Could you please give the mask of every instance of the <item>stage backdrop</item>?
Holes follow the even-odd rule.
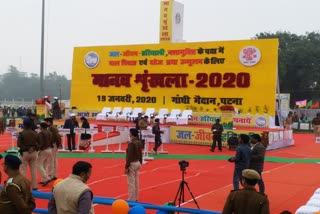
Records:
[[[195,112],[219,112],[219,107],[226,105],[232,105],[243,113],[252,112],[274,115],[275,109],[275,104],[277,73],[278,39],[261,40],[231,41],[191,43],[113,46],[79,47],[74,48],[71,97],[71,105],[81,110],[100,110],[104,107],[147,107],[175,109],[191,109]]]

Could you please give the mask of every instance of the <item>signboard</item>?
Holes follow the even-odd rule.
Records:
[[[45,104],[36,104],[36,108],[37,114],[38,114],[40,119],[43,119],[47,117],[48,116],[48,112],[47,107]]]
[[[6,129],[6,133],[7,132],[11,133],[18,132],[18,129],[14,127],[7,127]]]
[[[278,39],[266,39],[264,40],[255,40],[233,41],[190,43],[162,44],[115,46],[80,47],[74,48],[74,55],[71,94],[71,104],[78,109],[95,109],[99,111],[104,107],[129,107],[155,108],[182,109],[191,109],[195,112],[219,112],[220,107],[226,105],[232,105],[242,113],[251,113],[275,115],[275,103],[278,49]]]
[[[185,127],[174,126],[170,126],[170,142],[172,143],[189,144],[208,145],[212,145],[213,134],[210,128]],[[225,130],[222,134],[222,142],[225,147],[227,145],[227,141],[234,133],[237,134],[246,134],[250,135],[255,134],[262,134],[262,131],[257,131],[253,132],[248,130]]]
[[[183,42],[183,29],[184,5],[178,2],[172,0],[168,0],[166,1],[161,1],[160,14],[160,32],[159,39],[160,43]]]
[[[233,118],[233,126],[240,127],[247,127],[264,128],[269,128],[269,116],[267,115],[259,115],[245,114],[241,114],[239,115],[235,115]]]
[[[159,37],[160,39],[160,43],[171,43],[172,37],[172,19],[173,1],[171,0],[167,1],[161,1],[160,12],[160,33]]]
[[[97,115],[101,110],[102,109],[96,110],[92,110],[84,109],[86,110],[73,109],[72,112],[77,115],[75,116],[79,118],[83,117],[87,118],[89,120],[96,119]],[[67,111],[65,117],[68,117],[68,113]]]
[[[74,133],[81,134],[81,133],[85,133],[86,129],[84,128],[74,128]]]
[[[70,134],[70,129],[66,129],[58,128],[59,134],[64,135]]]
[[[283,110],[289,110],[290,108],[290,94],[282,93],[280,93],[280,100],[279,98],[279,94],[276,94],[276,99],[280,101],[280,109]]]
[[[103,126],[102,129],[103,132],[113,132],[114,128],[113,126]]]
[[[92,129],[86,129],[86,133],[89,134],[97,134],[98,133],[98,129],[96,128]]]

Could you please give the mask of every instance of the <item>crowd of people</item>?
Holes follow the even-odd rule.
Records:
[[[40,123],[40,128],[39,132],[34,131],[36,127],[32,118],[25,118],[23,122],[24,130],[18,134],[18,147],[20,148],[19,152],[21,156],[22,165],[21,168],[22,175],[26,175],[26,171],[29,166],[31,173],[31,185],[33,190],[37,190],[37,175],[36,171],[38,170],[41,176],[41,180],[40,184],[45,187],[48,183],[57,179],[57,163],[56,156],[58,148],[61,146],[61,138],[56,127],[53,126],[53,122],[52,118],[46,118],[45,121]]]
[[[297,112],[288,111],[290,112],[288,114],[284,121],[284,128],[291,130],[294,123],[303,122],[309,122],[306,118],[304,114],[302,112],[300,118]],[[315,141],[318,138],[320,138],[320,113],[319,111],[311,121],[311,123],[314,133],[315,137]]]
[[[25,105],[19,105],[21,106],[15,105],[0,105],[0,113],[2,113],[2,117],[10,118],[21,117],[25,117],[31,114],[37,114],[36,107],[36,105],[27,106]],[[52,118],[57,119],[61,119],[63,114],[64,109],[61,108],[58,97],[54,97],[52,103],[50,100],[48,96],[44,96],[41,100],[46,106],[47,111],[48,110],[47,114],[52,116]]]
[[[3,117],[10,117],[14,118],[15,117],[23,117],[29,115],[27,114],[35,113],[35,106],[25,106],[22,105],[18,106],[0,106],[0,112],[1,112]]]
[[[46,118],[38,124],[35,115],[31,113],[23,119],[23,130],[18,135],[17,144],[19,148],[19,157],[11,155],[6,155],[4,165],[4,171],[8,176],[3,189],[0,193],[0,213],[26,213],[30,214],[35,207],[35,201],[31,194],[31,190],[37,190],[39,185],[46,186],[57,179],[57,172],[58,168],[57,155],[58,149],[61,148],[61,137],[56,127],[53,123],[53,118]],[[91,174],[92,167],[90,163],[80,161],[75,164],[73,168],[72,173],[68,179],[64,179],[64,183],[69,188],[65,189],[61,184],[54,192],[53,197],[49,204],[50,213],[62,213],[73,210],[76,213],[93,213],[92,202],[93,195],[91,191],[85,184]],[[75,149],[74,128],[79,126],[74,114],[65,121],[64,128],[71,129],[68,138],[69,151]],[[83,128],[91,128],[85,117],[81,118]],[[64,200],[62,196],[67,197],[66,193],[72,194],[74,201]],[[26,176],[28,167],[30,171],[30,183]],[[39,172],[41,179],[38,184],[37,171]],[[78,200],[82,200],[78,207]],[[89,206],[85,202],[89,199]],[[0,174],[0,184],[1,182],[1,172]],[[69,191],[71,187],[74,191]],[[63,206],[62,202],[66,203]]]

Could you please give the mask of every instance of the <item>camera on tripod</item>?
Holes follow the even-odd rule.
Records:
[[[181,171],[185,171],[187,169],[185,168],[189,166],[189,162],[185,161],[186,160],[181,160],[180,162],[179,160],[180,169]]]
[[[198,204],[191,191],[187,182],[185,181],[184,176],[186,173],[185,171],[187,166],[189,166],[189,162],[184,160],[182,160],[178,162],[180,166],[180,170],[182,171],[182,182],[181,180],[180,185],[176,194],[175,198],[173,202],[173,203],[175,206],[178,199],[178,207],[180,207],[181,203],[184,203],[185,201],[184,195],[185,197],[184,188],[186,187],[190,194],[192,198],[198,209],[200,209]]]

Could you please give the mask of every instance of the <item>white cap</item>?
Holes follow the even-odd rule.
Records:
[[[57,98],[59,97],[54,97],[55,100],[59,99]]]
[[[48,98],[48,96],[44,96],[44,98]]]
[[[71,117],[76,116],[76,114],[75,113],[71,113],[70,116]]]

